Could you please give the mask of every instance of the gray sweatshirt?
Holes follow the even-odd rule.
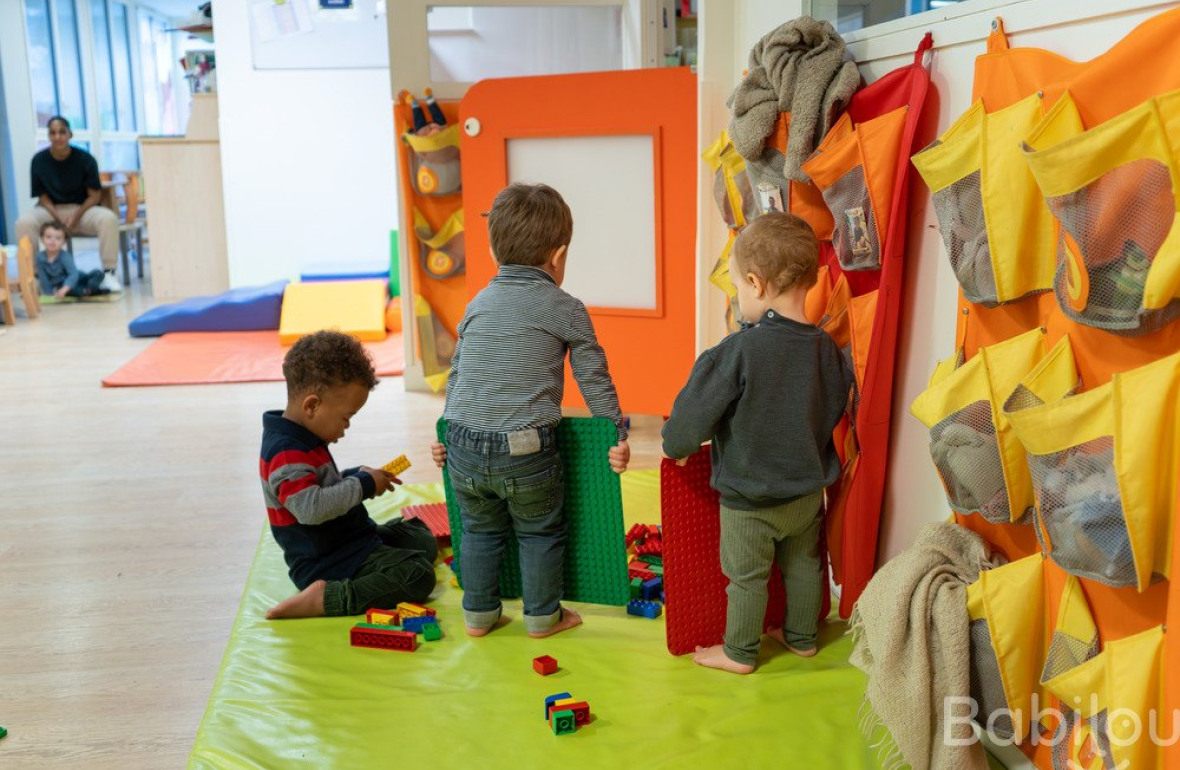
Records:
[[[712,440],[712,486],[720,493],[722,504],[732,509],[751,510],[773,507],[822,489],[837,480],[841,470],[831,434],[849,404],[855,379],[850,364],[827,333],[814,326],[793,321],[769,309],[757,325],[731,335],[699,357],[663,428],[663,450],[668,457],[683,458],[695,452],[703,442]]]

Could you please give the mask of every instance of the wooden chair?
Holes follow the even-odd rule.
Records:
[[[37,318],[41,311],[38,282],[36,275],[33,244],[25,237],[19,241],[17,253],[17,278],[14,280],[8,279],[7,271],[3,272],[10,296],[14,293],[20,293],[27,314],[30,319]]]
[[[5,249],[0,248],[0,275],[3,279],[0,283],[0,318],[2,318],[5,325],[15,325],[15,313],[13,308],[11,295],[8,287],[7,272],[7,253]]]
[[[143,241],[142,232],[145,222],[141,215],[142,190],[140,172],[129,171],[102,172],[100,176],[104,190],[102,204],[114,211],[119,220],[119,245],[124,286],[130,284],[129,253],[131,249],[131,236],[135,237],[135,249],[138,277],[143,278]]]

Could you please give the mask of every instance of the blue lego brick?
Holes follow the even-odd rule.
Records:
[[[661,577],[655,577],[643,582],[641,594],[642,599],[649,600],[653,600],[657,598],[662,590],[663,582]]]
[[[550,715],[550,705],[558,700],[572,697],[570,693],[566,692],[562,692],[547,696],[545,699],[545,704],[544,718],[549,721]]]
[[[402,626],[404,630],[419,634],[423,633],[424,626],[437,623],[437,618],[429,616],[422,616],[418,617],[413,617],[405,618],[402,622]]]
[[[653,601],[637,600],[631,600],[627,606],[627,614],[645,617],[652,619],[659,617],[662,611],[661,605],[657,602]]]

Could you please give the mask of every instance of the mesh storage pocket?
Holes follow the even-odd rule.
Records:
[[[1012,739],[1015,733],[1004,689],[998,660],[993,647],[987,619],[972,620],[969,627],[970,651],[970,692],[978,707],[977,723],[983,728],[991,728],[995,734],[1007,740]],[[1006,711],[992,719],[992,715],[1001,710]]]
[[[1060,306],[1070,318],[1080,323],[1116,332],[1138,334],[1154,331],[1180,316],[1180,301],[1174,301],[1160,310],[1144,310],[1143,301],[1148,274],[1172,226],[1175,210],[1169,167],[1155,159],[1143,158],[1118,166],[1075,192],[1045,199],[1062,226],[1054,287]]]
[[[930,429],[930,451],[953,510],[966,514],[978,513],[992,523],[1008,523],[1011,518],[1006,483],[993,422],[990,402],[981,399],[948,416]]]
[[[1108,436],[1092,440],[1066,450],[1044,455],[1029,453],[1028,458],[1039,505],[1039,513],[1050,542],[1049,556],[1066,571],[1116,587],[1137,586],[1135,565],[1114,463],[1114,440]]]
[[[992,306],[999,302],[982,200],[981,172],[977,170],[946,187],[932,194],[932,200],[948,256],[964,295],[969,301]]]
[[[881,264],[881,246],[878,234],[878,221],[866,184],[864,168],[857,165],[823,190],[823,197],[834,219],[832,244],[841,268],[852,271],[879,269]]]
[[[414,187],[420,194],[430,196],[442,196],[457,193],[461,188],[460,154],[458,147],[446,147],[439,150],[426,152],[411,152],[411,158]]]

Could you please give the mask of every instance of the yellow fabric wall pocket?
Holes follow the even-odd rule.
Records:
[[[1142,592],[1156,577],[1169,575],[1171,523],[1176,500],[1178,407],[1180,400],[1180,353],[1115,376],[1109,383],[1081,393],[1074,393],[1077,380],[1068,338],[1064,336],[1046,358],[1017,388],[1005,406],[1005,414],[1026,451],[1036,495],[1038,513],[1048,541],[1048,555],[1066,571],[1116,587],[1136,586]]]
[[[420,194],[430,196],[442,196],[457,193],[461,188],[460,150],[460,128],[457,123],[446,127],[434,134],[420,136],[410,132],[403,134],[403,139],[410,147],[411,172],[414,189]]]
[[[1097,754],[1104,762],[1096,767],[1160,768],[1160,748],[1150,737],[1149,729],[1166,740],[1172,733],[1173,726],[1163,721],[1162,694],[1164,628],[1157,626],[1128,637],[1107,642],[1099,652],[1097,635],[1077,579],[1070,578],[1065,587],[1057,624],[1040,681],[1045,689],[1060,699],[1062,709],[1078,721],[1086,720],[1095,745],[1087,746],[1085,741],[1061,741],[1071,761],[1090,767],[1089,755]]]
[[[911,404],[911,413],[930,429],[930,451],[953,510],[964,514],[979,514],[992,523],[1012,523],[1020,521],[1034,506],[1033,489],[1023,447],[1015,435],[1002,409],[1004,399],[1044,355],[1044,332],[1036,329],[1006,341],[983,348],[963,365],[955,367],[953,361],[940,364],[927,389]]]
[[[935,142],[911,159],[929,187],[947,254],[964,295],[970,302],[992,306],[1051,289],[1053,276],[1054,224],[1022,153],[1020,144],[1041,118],[1042,98],[1035,94],[992,114],[986,113],[982,101],[977,101]]]
[[[714,173],[713,195],[723,220],[729,229],[727,241],[713,268],[710,278],[712,284],[725,293],[728,300],[727,325],[731,331],[738,329],[738,313],[736,289],[729,274],[728,262],[737,232],[759,214],[746,163],[733,146],[727,132],[723,131],[719,136],[702,154],[702,158]]]
[[[1087,131],[1083,131],[1077,108],[1067,92],[1026,140],[1026,158],[1047,203],[1060,225],[1056,274],[1053,285],[1060,307],[1070,320],[1127,336],[1153,332],[1180,317],[1180,225],[1176,215],[1180,207],[1180,91],[1153,99]]]
[[[908,107],[902,107],[854,127],[847,112],[841,117],[802,168],[820,190],[834,221],[832,244],[841,268],[852,271],[880,269],[883,241],[891,210],[897,163]]]
[[[446,278],[463,272],[465,264],[464,215],[462,208],[451,215],[437,233],[433,233],[429,224],[420,211],[414,209],[414,230],[419,243],[421,265],[428,275],[437,279]]]
[[[967,601],[970,625],[972,695],[979,707],[977,722],[1004,738],[1022,744],[1029,735],[1034,711],[1033,694],[1039,690],[1039,675],[1044,657],[1043,557],[1038,553],[997,568],[981,572],[978,580],[967,588]]]

